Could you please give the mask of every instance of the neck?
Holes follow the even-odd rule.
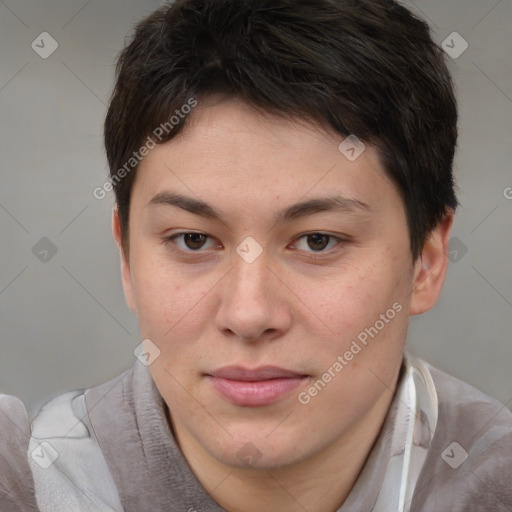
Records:
[[[200,482],[218,504],[228,512],[259,512],[263,510],[284,510],[292,512],[303,512],[307,510],[318,512],[334,512],[342,505],[354,485],[377,438],[393,397],[392,391],[386,391],[364,417],[347,432],[326,449],[292,466],[267,469],[242,469],[229,466],[212,457],[197,441],[178,425],[174,425],[174,431],[180,447],[190,466]]]

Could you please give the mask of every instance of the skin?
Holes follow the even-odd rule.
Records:
[[[420,259],[412,262],[405,210],[395,184],[387,177],[371,145],[352,163],[337,149],[344,137],[315,125],[262,114],[236,99],[214,104],[199,103],[183,132],[176,138],[153,149],[140,164],[134,184],[130,208],[129,255],[123,251],[117,210],[113,215],[113,233],[120,250],[123,283],[127,304],[138,316],[142,339],[150,339],[161,351],[149,369],[170,411],[170,425],[192,470],[214,499],[229,512],[270,510],[331,512],[342,504],[357,479],[389,408],[401,365],[409,318],[435,306],[446,275],[448,242],[454,214],[450,211],[428,238]],[[308,375],[301,386],[274,404],[255,407],[234,406],[214,389],[205,374],[228,364],[253,368],[271,364]],[[298,401],[298,394],[310,388],[346,351],[358,334],[374,324],[396,302],[404,308],[305,406]],[[276,213],[299,201],[336,194],[367,203],[369,210],[315,212],[286,222],[274,222]],[[222,213],[222,221],[210,219],[167,204],[149,205],[152,198],[165,191],[205,201]],[[249,264],[235,250],[250,235],[264,251]],[[255,465],[249,465],[236,455],[250,442],[260,457]],[[182,236],[171,241],[166,237],[191,232],[208,235],[191,241]],[[335,237],[317,240],[307,236],[319,232]]]

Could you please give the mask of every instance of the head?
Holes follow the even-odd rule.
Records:
[[[168,406],[176,434],[218,460],[233,466],[244,464],[237,454],[250,442],[259,448],[265,467],[286,466],[315,455],[351,432],[387,398],[398,376],[410,316],[432,308],[440,294],[447,267],[446,249],[456,207],[452,169],[457,136],[457,107],[443,52],[432,42],[428,26],[392,0],[179,0],[158,10],[138,25],[132,40],[119,56],[116,83],[105,122],[105,143],[116,201],[112,228],[120,250],[124,290],[129,306],[138,316],[142,339],[149,339],[161,352],[149,369]],[[217,371],[231,365],[252,369],[272,364],[300,375],[293,387],[260,404],[225,390]]]

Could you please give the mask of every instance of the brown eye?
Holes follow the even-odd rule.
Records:
[[[208,249],[220,249],[219,244],[216,244],[214,239],[210,236],[206,234],[197,232],[182,232],[164,238],[163,243],[171,249],[174,250],[174,248],[182,253],[186,253],[191,256],[194,253],[201,254],[206,253]]]
[[[199,233],[188,233],[183,235],[185,244],[189,249],[194,250],[200,249],[206,243],[207,236]]]
[[[339,246],[341,247],[343,240],[336,236],[320,232],[310,232],[312,233],[305,234],[299,237],[294,244],[295,248],[310,254],[311,258],[316,255],[313,253],[318,253],[319,256],[327,255],[333,249]]]
[[[327,235],[319,233],[315,233],[317,234],[307,235],[308,245],[312,250],[317,251],[323,250],[328,244],[331,237]]]

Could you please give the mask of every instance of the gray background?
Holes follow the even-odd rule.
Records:
[[[112,0],[0,0],[0,147],[1,151],[0,210],[0,391],[23,399],[31,416],[44,401],[63,390],[94,386],[116,375],[134,363],[133,349],[140,343],[136,320],[124,303],[118,266],[118,256],[110,231],[112,195],[101,201],[94,198],[91,191],[104,182],[107,170],[102,144],[102,125],[114,75],[114,60],[135,22],[163,3],[158,1]],[[408,348],[445,371],[465,380],[504,403],[512,405],[511,351],[512,313],[512,269],[510,259],[512,236],[512,139],[512,0],[420,0],[403,2],[429,22],[439,45],[455,30],[470,44],[459,58],[449,58],[460,106],[460,138],[455,170],[461,206],[455,222],[452,260],[443,294],[435,310],[411,319]],[[42,32],[48,32],[58,43],[58,50],[43,60],[30,45]],[[58,248],[55,255],[36,254],[47,247],[41,238],[46,237]],[[447,39],[455,51],[461,47],[457,40]]]

